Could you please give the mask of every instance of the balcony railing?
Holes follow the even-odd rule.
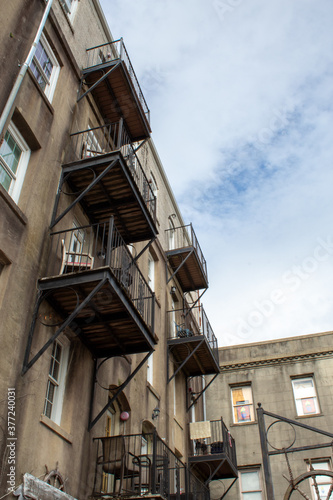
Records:
[[[113,222],[113,218],[108,222],[90,225],[51,233],[51,246],[48,267],[48,276],[54,276],[93,270],[104,267],[109,267],[120,286],[131,300],[136,309],[147,325],[154,325],[154,295],[137,265],[128,247],[124,242]]]
[[[71,134],[70,161],[77,161],[82,159],[98,157],[108,154],[115,151],[120,151],[139,190],[154,220],[156,220],[156,197],[135,151],[135,145],[132,144],[125,126],[122,119],[121,121],[100,127],[91,128]]]
[[[203,456],[223,454],[227,456],[236,469],[237,468],[236,449],[234,438],[232,436],[221,418],[220,420],[215,420],[204,422],[196,422],[190,424],[190,436],[192,440],[193,450],[193,456]],[[192,439],[194,435],[196,438]]]
[[[168,241],[168,252],[179,250],[190,247],[193,247],[195,250],[204,272],[205,276],[207,276],[207,264],[198,241],[192,225],[193,224],[189,224],[189,225],[172,228],[166,230]]]
[[[122,38],[111,42],[100,45],[87,49],[87,58],[86,69],[96,66],[118,61],[124,62],[129,77],[131,81],[136,94],[149,123],[150,120],[150,112],[139,83],[130,59]]]
[[[187,467],[170,449],[159,437],[155,432],[151,434],[121,435],[116,436],[95,438],[97,445],[94,488],[92,496],[97,497],[106,496],[123,497],[127,496],[138,497],[150,495],[157,495],[169,500],[186,499],[209,500],[209,490],[200,480],[190,473]]]
[[[218,348],[218,342],[207,316],[202,305],[198,305],[192,308],[186,302],[183,309],[174,309],[167,312],[169,321],[169,330],[168,339],[173,339],[177,338],[182,339],[185,341],[196,336],[205,336],[212,351],[214,357],[217,362],[219,361]]]

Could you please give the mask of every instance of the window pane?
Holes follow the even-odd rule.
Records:
[[[253,492],[249,493],[244,493],[243,495],[243,499],[246,500],[262,500],[262,497],[261,492]]]
[[[328,484],[326,485],[319,485],[318,487],[320,496],[320,500],[327,500],[327,496],[330,488],[330,485]],[[333,498],[333,494],[332,492],[329,498]]]
[[[12,171],[15,175],[18,165],[22,151],[8,130],[7,131],[3,143],[0,149],[0,154],[5,161],[7,165]]]
[[[51,413],[52,405],[51,406],[50,402],[46,401],[45,403],[45,407],[44,414],[49,418],[51,417]]]
[[[39,84],[43,91],[45,91],[46,85],[46,81],[43,77],[41,72],[37,66],[33,60],[30,67],[34,75],[37,80],[38,84]]]
[[[4,188],[7,191],[9,191],[9,189],[12,179],[0,164],[0,183]]]
[[[260,485],[258,471],[253,471],[255,472],[247,472],[241,473],[242,489],[244,491],[260,490]]]
[[[232,401],[234,408],[234,422],[238,423],[245,422],[253,421],[254,419],[253,405],[252,394],[251,386],[244,386],[242,387],[236,387],[232,389]]]

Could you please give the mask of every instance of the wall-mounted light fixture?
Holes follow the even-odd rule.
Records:
[[[176,286],[171,286],[170,290],[170,294],[172,298],[175,302],[178,301],[178,300],[176,292],[177,292]]]
[[[152,418],[153,420],[157,418],[158,417],[160,413],[160,409],[157,407],[156,406],[153,410],[152,414]]]

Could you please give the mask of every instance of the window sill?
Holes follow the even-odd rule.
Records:
[[[27,219],[23,212],[22,212],[5,189],[0,185],[0,197],[4,199],[5,202],[13,212],[23,225],[27,225]]]
[[[150,382],[147,381],[147,388],[160,402],[161,398],[160,396],[154,388],[150,383]]]
[[[241,427],[251,425],[256,425],[259,423],[256,421],[249,421],[251,422],[234,423],[230,424],[229,427]]]
[[[176,417],[174,415],[173,419],[174,417],[174,421],[182,431],[183,429],[184,431],[183,427]]]
[[[295,419],[303,419],[307,418],[320,417],[325,415],[322,413],[317,413],[315,414],[303,415],[299,415],[295,416]]]
[[[70,444],[72,444],[73,440],[73,439],[72,435],[68,433],[58,425],[46,416],[43,413],[40,417],[40,422],[51,430],[59,436]]]

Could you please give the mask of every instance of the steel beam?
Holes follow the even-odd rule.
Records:
[[[78,197],[55,219],[55,212],[53,215],[50,227],[51,229],[83,198],[97,183],[101,181],[106,174],[114,167],[118,160],[116,159],[111,162],[98,177],[95,178],[84,191],[82,191]],[[62,177],[62,183],[66,182],[66,177]],[[61,197],[60,196],[61,191],[59,187],[59,191],[57,197]],[[58,206],[58,200],[56,200],[56,206]]]
[[[265,413],[260,403],[258,403],[259,407],[257,410],[259,432],[263,462],[264,475],[266,492],[266,497],[270,500],[275,500],[270,462],[269,458],[267,440],[267,435],[264,418]]]
[[[77,99],[77,103],[101,83],[104,79],[108,77],[108,75],[116,69],[121,63],[122,62],[119,62],[108,71],[96,82],[85,92]],[[89,73],[88,71],[87,74]]]
[[[90,414],[89,416],[88,431],[90,431],[93,427],[107,410],[117,398],[119,395],[141,368],[148,359],[150,355],[155,351],[151,349],[148,353],[139,364],[136,368],[119,387],[113,396],[99,413],[95,418],[95,419],[91,421]],[[95,372],[94,375],[95,377]]]
[[[173,278],[185,263],[190,256],[191,256],[194,251],[194,246],[192,249],[186,257],[177,268],[173,273],[169,279],[168,279],[166,284],[168,284]],[[166,261],[166,268],[167,278],[168,278],[168,263]]]
[[[171,378],[168,378],[168,379],[167,383],[171,382],[171,381],[178,373],[184,366],[187,362],[195,353],[205,340],[206,339],[204,339],[199,342],[199,343],[195,348],[194,350],[190,352],[190,353],[173,374]],[[170,349],[168,346],[168,361],[169,359],[169,353]],[[175,343],[174,345],[176,345]]]
[[[38,305],[37,309],[34,313],[33,320],[29,334],[24,363],[22,371],[22,376],[28,371],[47,349],[59,336],[63,332],[65,328],[69,326],[74,319],[79,313],[90,301],[99,290],[103,287],[107,280],[106,277],[97,285],[83,301],[82,303],[78,305],[70,315],[37,353],[30,361],[28,361],[34,330],[36,320],[39,307],[45,295],[38,298],[36,306]]]
[[[220,373],[216,373],[210,382],[206,385],[204,389],[198,393],[196,394],[199,394],[193,401],[191,405],[187,408],[187,410],[188,412],[195,403],[201,398],[204,393],[212,383],[219,374]],[[187,399],[188,397],[188,392],[187,394]]]

